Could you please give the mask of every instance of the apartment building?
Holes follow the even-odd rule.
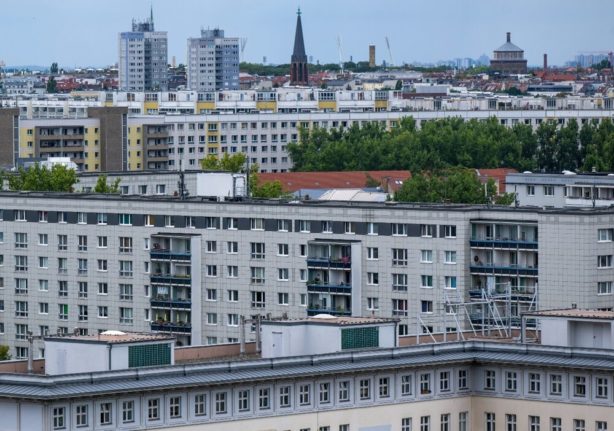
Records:
[[[311,431],[383,430],[398,431],[492,431],[499,429],[514,431],[607,431],[614,421],[612,392],[614,365],[611,350],[604,350],[481,341],[460,342],[375,350],[347,350],[334,354],[187,364],[50,376],[3,374],[0,378],[0,401],[4,426],[12,430],[143,429],[219,430],[253,429]]]
[[[152,11],[149,18],[141,22],[132,21],[132,32],[123,32],[119,34],[118,42],[119,54],[119,83],[120,89],[128,91],[162,91],[167,89],[168,81],[167,71],[168,59],[168,52],[167,31],[155,31]]]
[[[92,332],[108,329],[170,333],[176,335],[180,345],[238,342],[240,316],[270,315],[297,318],[325,313],[340,316],[399,317],[399,334],[448,332],[497,326],[502,331],[518,325],[522,311],[556,307],[613,308],[613,213],[611,209],[558,210],[457,205],[418,205],[340,202],[221,201],[192,197],[184,199],[168,196],[124,196],[4,192],[0,194],[2,212],[1,279],[0,344],[8,344],[17,358],[28,353],[27,333]]]
[[[225,38],[223,29],[203,30],[199,38],[189,38],[187,42],[188,62],[188,88],[195,91],[208,92],[239,89],[239,38]]]

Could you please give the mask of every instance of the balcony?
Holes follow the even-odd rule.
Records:
[[[530,301],[535,293],[535,287],[517,289],[519,288],[512,288],[510,295],[510,299],[513,301]],[[468,291],[469,297],[472,300],[479,300],[483,298],[483,289],[473,289]],[[496,291],[490,294],[492,296],[507,299],[507,290],[498,288]]]
[[[150,252],[150,258],[153,260],[191,260],[191,254],[189,251],[181,252],[173,251],[169,249],[163,249],[157,248],[159,249],[152,249]]]
[[[528,241],[504,239],[486,239],[470,239],[470,246],[473,248],[484,248],[507,249],[515,249],[536,250],[538,247],[538,241]]]
[[[343,283],[339,284],[333,283],[329,283],[317,282],[312,280],[307,283],[307,288],[308,292],[318,292],[336,294],[342,294],[351,295],[352,290],[351,285]]]
[[[339,259],[330,258],[326,257],[307,257],[307,264],[308,268],[314,268],[351,269],[351,259],[348,257],[343,257]]]
[[[150,300],[150,305],[155,308],[162,308],[185,309],[191,309],[191,299],[170,298],[167,296],[158,296]]]
[[[343,308],[331,309],[333,308],[321,308],[316,304],[312,304],[308,307],[307,312],[308,316],[314,316],[320,314],[329,314],[335,316],[351,316],[351,310]]]
[[[484,265],[470,265],[470,272],[473,274],[496,275],[510,275],[533,276],[538,276],[538,267],[526,267],[515,265],[511,265],[503,266],[495,264],[486,264]]]
[[[187,275],[156,273],[158,274],[152,274],[150,278],[151,283],[164,284],[171,285],[169,284],[186,285],[191,285],[191,276]]]
[[[151,330],[154,331],[170,332],[185,333],[191,333],[191,323],[175,322],[157,321],[155,322],[151,322]]]

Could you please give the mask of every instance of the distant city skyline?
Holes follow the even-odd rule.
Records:
[[[543,53],[548,53],[550,65],[562,65],[582,51],[607,51],[614,48],[614,2],[599,0],[583,3],[549,0],[535,1],[469,0],[419,1],[391,0],[375,3],[371,0],[304,0],[300,3],[284,0],[226,0],[222,2],[208,2],[201,0],[108,0],[102,3],[91,0],[22,0],[4,3],[0,23],[5,41],[0,57],[7,65],[49,65],[54,61],[64,68],[113,65],[118,62],[118,33],[130,30],[132,18],[139,20],[149,16],[149,9],[153,6],[156,30],[168,31],[169,62],[186,63],[187,38],[199,36],[201,28],[222,28],[229,37],[248,38],[242,61],[260,63],[265,56],[270,64],[289,63],[292,50],[297,6],[301,7],[307,56],[321,63],[337,63],[339,59],[337,41],[338,35],[342,42],[343,61],[368,61],[368,45],[376,44],[376,62],[389,61],[385,38],[389,37],[394,63],[429,63],[457,58],[477,58],[483,54],[490,57],[494,49],[505,42],[505,32],[510,31],[514,43],[523,49],[530,65],[541,65]]]

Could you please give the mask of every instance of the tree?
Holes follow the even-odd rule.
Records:
[[[50,169],[42,167],[37,163],[35,165],[27,169],[20,167],[16,174],[9,176],[8,181],[10,190],[17,191],[43,191],[72,192],[74,184],[78,181],[75,170],[62,165],[56,164]]]
[[[248,157],[243,153],[236,153],[231,156],[225,153],[220,160],[216,155],[211,154],[201,160],[201,168],[204,170],[216,171],[214,170],[236,173],[241,172],[244,168]]]
[[[0,361],[4,361],[12,359],[11,358],[10,349],[8,345],[0,345]]]
[[[53,62],[51,65],[50,70],[50,74],[53,75],[57,75],[59,71],[58,64],[57,62]]]
[[[57,83],[54,77],[52,75],[48,80],[46,85],[46,89],[47,93],[57,93]]]
[[[117,178],[110,184],[107,183],[107,174],[103,174],[98,177],[97,183],[94,188],[94,193],[117,194],[119,193],[119,185],[121,181],[121,178]]]

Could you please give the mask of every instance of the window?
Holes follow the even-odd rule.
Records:
[[[206,265],[206,276],[209,277],[217,277],[217,265]]]
[[[130,214],[119,214],[119,224],[122,225],[132,225],[132,215]]]
[[[52,417],[53,421],[53,429],[56,430],[66,429],[65,414],[65,407],[54,407],[53,409],[53,413]]]
[[[262,388],[258,389],[258,408],[261,410],[266,410],[270,409],[271,405],[270,404],[270,389],[268,388]]]
[[[333,223],[330,221],[322,221],[321,223],[321,227],[322,233],[332,233],[333,231]]]
[[[550,420],[550,431],[562,431],[562,423],[561,418],[551,417]]]
[[[129,400],[127,401],[123,401],[122,404],[122,423],[130,423],[134,422],[134,402],[133,400]]]
[[[279,407],[285,408],[286,407],[290,407],[291,405],[290,400],[291,402],[291,386],[283,386],[279,387]]]
[[[231,218],[227,217],[223,219],[223,223],[224,229],[231,230],[237,230],[238,228],[238,219],[236,218]]]
[[[450,429],[450,413],[440,414],[440,430],[443,431],[449,431]]]
[[[310,392],[311,386],[308,384],[303,384],[299,385],[299,405],[301,406],[305,406],[310,404],[311,403]]]
[[[430,431],[430,416],[421,416],[420,421],[420,431]]]
[[[15,278],[15,294],[18,295],[24,295],[28,294],[28,279],[24,278]]]
[[[107,295],[108,293],[108,283],[104,282],[99,282],[98,285],[98,295]]]
[[[68,304],[58,304],[58,319],[61,320],[68,320]]]
[[[290,230],[291,220],[282,219],[278,219],[280,220],[277,220],[277,230],[281,232],[287,232]]]
[[[424,373],[420,374],[420,393],[423,395],[432,393],[431,392],[431,375],[428,373]]]
[[[516,392],[517,390],[517,372],[513,371],[509,371],[505,373],[506,379],[505,391],[510,392]]]
[[[88,270],[88,260],[86,259],[79,258],[78,261],[78,274],[83,275],[87,274]]]
[[[433,313],[433,301],[427,300],[422,300],[421,303],[421,312],[424,313]]]
[[[88,319],[88,306],[86,305],[79,305],[78,308],[78,320],[81,321],[87,321]]]
[[[278,305],[289,305],[289,293],[285,292],[278,292]]]
[[[597,377],[596,380],[596,395],[595,393],[596,398],[604,399],[608,399],[608,395],[609,379],[605,377]]]
[[[444,263],[447,264],[456,264],[457,260],[457,256],[456,251],[445,251],[444,256]]]
[[[412,375],[402,375],[401,378],[401,386],[400,390],[401,392],[401,396],[411,396],[413,393],[413,380]]]
[[[27,256],[23,256],[17,255],[15,257],[15,271],[22,272],[26,272],[28,269],[28,260]]]
[[[181,417],[181,397],[179,396],[173,396],[169,398],[169,415],[171,419],[176,419]]]
[[[488,431],[495,431],[496,420],[495,413],[487,412],[485,414],[485,430]]]
[[[396,299],[392,299],[392,312],[393,316],[407,316],[408,314],[408,303],[407,299],[398,299],[394,298]]]
[[[586,431],[585,420],[581,419],[574,419],[573,422],[573,431]]]
[[[612,266],[612,255],[602,255],[598,256],[598,268],[611,268]]]
[[[26,340],[27,335],[28,331],[28,325],[22,324],[15,324],[15,338],[18,340]]]
[[[354,234],[355,232],[355,224],[356,223],[347,221],[343,223],[344,229],[344,233],[347,234]]]
[[[15,221],[27,221],[26,216],[26,211],[24,210],[16,210],[15,215]]]
[[[550,394],[553,395],[562,395],[562,375],[558,374],[551,374],[550,377]]]
[[[370,260],[376,260],[379,258],[378,253],[378,248],[374,247],[367,247],[367,259]]]
[[[378,390],[379,398],[386,398],[390,397],[390,378],[386,377],[382,377],[378,379]]]
[[[393,291],[397,291],[406,292],[408,289],[408,278],[407,274],[397,273],[393,273],[392,276],[392,289]]]
[[[39,291],[48,291],[48,280],[39,279]]]
[[[534,196],[535,194],[535,186],[533,185],[527,185],[526,187],[526,191],[528,196]]]
[[[264,284],[265,280],[265,268],[263,267],[250,267],[251,276],[250,280],[252,284]]]
[[[484,389],[487,390],[495,390],[496,380],[496,374],[495,370],[485,370],[484,373]]]
[[[197,416],[205,416],[206,414],[206,395],[204,394],[197,394],[194,398],[194,415]]]
[[[156,398],[152,399],[149,399],[147,403],[148,407],[148,420],[151,421],[155,421],[160,420],[160,399]]]
[[[265,257],[265,244],[263,243],[257,242],[259,243],[250,243],[251,249],[251,258],[254,259],[264,259]]]
[[[67,250],[68,240],[68,239],[67,235],[58,235],[58,250],[62,251],[63,250]]]
[[[378,224],[372,222],[368,222],[367,225],[367,234],[370,235],[378,235]]]
[[[611,242],[613,239],[614,233],[614,229],[612,228],[605,228],[603,229],[598,229],[598,241],[601,242]]]
[[[432,257],[432,250],[421,250],[421,258],[420,262],[423,263],[431,263],[433,262]]]
[[[554,196],[554,186],[549,185],[545,185],[544,187],[543,185],[543,191],[545,196]]]
[[[237,278],[238,276],[238,266],[230,265],[231,266],[227,266],[227,277],[230,278]]]
[[[49,312],[49,304],[47,303],[39,303],[39,314],[48,314]]]
[[[131,284],[120,283],[119,286],[120,296],[120,300],[132,300],[133,298],[133,285]]]
[[[78,235],[78,251],[87,251],[88,247],[87,246],[87,236],[83,235]]]
[[[105,402],[100,404],[100,425],[108,425],[112,423],[112,403]]]
[[[20,233],[17,232],[13,235],[15,235],[15,248],[27,248],[28,244],[28,240],[27,233]]]
[[[467,431],[468,416],[468,412],[464,411],[466,412],[459,412],[459,425],[458,430],[461,431]]]
[[[120,260],[119,263],[119,275],[122,277],[132,277],[133,275],[133,263],[132,261]]]
[[[228,297],[228,302],[238,302],[239,299],[238,290],[229,290],[227,291]]]
[[[374,272],[367,272],[367,284],[372,285],[378,285],[379,283],[379,274]]]
[[[133,241],[132,237],[119,237],[119,253],[132,253],[133,249]]]
[[[443,371],[439,373],[439,388],[440,392],[449,392],[450,390],[450,372],[448,371]]]
[[[505,417],[505,431],[517,431],[517,419],[516,414],[506,414]]]
[[[541,375],[537,373],[529,373],[529,387],[528,389],[529,393],[540,393],[541,389]]]
[[[308,220],[299,220],[298,223],[298,230],[301,232],[305,233],[309,233],[310,231],[311,222]]]
[[[133,309],[131,308],[121,307],[119,308],[120,320],[120,324],[132,324],[133,322]]]
[[[607,422],[605,421],[596,421],[595,430],[598,431],[607,431]],[[559,430],[560,431],[560,427]]]
[[[106,272],[108,269],[108,261],[105,259],[98,259],[97,262],[97,270],[101,272]]]
[[[401,431],[412,431],[412,418],[408,417],[401,419]]]
[[[608,281],[604,282],[598,282],[598,295],[611,295],[612,293],[612,281]]]
[[[108,318],[108,307],[106,306],[98,306],[98,317],[101,318]]]
[[[338,402],[349,402],[350,400],[350,382],[346,380],[342,381],[338,381]]]
[[[392,223],[391,228],[391,232],[393,236],[407,236],[407,226],[406,224],[398,223]]]
[[[362,400],[366,400],[370,399],[370,388],[371,380],[369,379],[362,379],[360,380],[359,381],[359,399]]]
[[[433,286],[433,279],[432,275],[421,275],[421,287],[424,288],[432,288]]]
[[[28,302],[24,301],[15,301],[15,317],[28,317]]]
[[[77,405],[76,408],[75,412],[75,416],[76,426],[79,427],[87,427],[88,425],[88,405]]]
[[[238,326],[239,324],[239,315],[237,314],[232,313],[227,315],[227,325],[230,326]]]
[[[264,230],[264,219],[260,218],[250,218],[250,229],[253,230]]]
[[[538,416],[529,416],[529,431],[540,431],[540,417]]]
[[[435,229],[435,225],[421,224],[420,227],[420,232],[422,237],[432,237],[434,234]]]
[[[38,244],[42,246],[47,246],[48,244],[48,234],[39,234],[38,237],[39,237]]]
[[[206,300],[209,301],[217,301],[217,289],[208,288],[207,290],[206,288]]]
[[[250,391],[248,390],[242,390],[238,391],[238,411],[241,412],[245,412],[250,411]]]
[[[238,253],[238,242],[234,241],[231,241],[227,242],[227,253],[230,254],[234,254]]]
[[[264,308],[266,304],[265,303],[265,292],[263,291],[252,291],[251,294],[251,307],[254,308]]]
[[[106,236],[98,236],[97,239],[97,243],[98,243],[97,247],[100,248],[107,248],[108,244],[108,241]]]
[[[287,244],[278,243],[278,256],[288,256],[289,254],[289,245]]]
[[[392,265],[395,266],[407,266],[408,260],[408,253],[407,249],[392,248]]]
[[[582,376],[574,376],[574,396],[577,397],[585,397],[586,395],[586,377]]]
[[[456,226],[454,225],[443,225],[442,227],[444,231],[444,237],[447,238],[456,238]]]
[[[457,287],[457,280],[456,276],[446,276],[444,277],[445,287],[447,289],[456,289]]]

